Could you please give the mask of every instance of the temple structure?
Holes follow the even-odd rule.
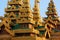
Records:
[[[55,36],[54,39],[50,39],[50,40],[58,40],[59,38],[55,39],[60,34],[59,32],[60,32],[60,28],[59,28],[60,27],[60,21],[56,10],[56,8],[54,3],[53,0],[50,0],[49,7],[48,7],[48,11],[46,12],[47,17],[44,20],[45,21],[45,28],[46,28],[46,32],[45,35],[48,40],[49,38],[53,38],[53,36]],[[57,34],[58,32],[59,34]],[[54,35],[52,36],[52,35]],[[56,33],[56,34],[55,33]]]
[[[4,17],[0,17],[0,40],[59,40],[60,38],[60,22],[59,17],[56,10],[55,5],[53,1],[54,0],[50,0],[48,8],[48,11],[46,13],[47,17],[46,18],[42,18],[40,14],[40,11],[39,6],[40,0],[34,0],[35,2],[34,3],[34,7],[32,11],[30,5],[30,0],[12,0],[8,1],[7,9],[6,7],[5,9],[6,14],[4,14]]]

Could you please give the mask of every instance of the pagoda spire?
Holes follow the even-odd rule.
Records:
[[[49,35],[48,39],[51,35],[51,33],[57,32],[56,31],[56,30],[59,26],[57,25],[59,25],[59,21],[57,13],[54,2],[52,1],[54,0],[50,0],[48,10],[46,13],[47,14],[47,18],[45,20],[45,25],[46,31],[47,31],[45,35],[47,39],[47,32]]]
[[[24,17],[20,19],[22,20],[21,23],[30,23],[34,24],[33,20],[33,16],[32,11],[30,8],[30,0],[23,0],[22,11],[21,9],[22,14],[20,14],[20,17]],[[25,19],[24,20],[24,18],[25,18]]]
[[[47,16],[56,17],[58,16],[57,13],[55,5],[53,1],[54,0],[50,0],[49,7],[48,6],[48,11],[46,12]]]
[[[39,6],[40,1],[39,0],[35,0],[34,11],[38,13],[39,14],[40,13]]]
[[[39,4],[37,4],[41,2],[39,0],[35,0],[35,7],[39,8]],[[39,10],[39,9],[38,8],[38,10]]]
[[[35,2],[33,10],[33,18],[36,24],[37,22],[38,25],[42,25],[42,21],[40,20],[42,20],[40,14],[39,6],[40,0],[35,0]]]

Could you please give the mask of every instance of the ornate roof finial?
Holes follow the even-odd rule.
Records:
[[[39,0],[35,0],[35,5],[36,7],[40,5],[38,3],[41,1]]]
[[[41,26],[42,24],[42,19],[40,15],[39,4],[40,0],[35,0],[35,2],[33,10],[33,18],[35,22],[36,23],[38,23],[36,24]]]

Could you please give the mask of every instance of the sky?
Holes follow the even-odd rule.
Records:
[[[50,0],[40,0],[40,14],[42,17],[46,17],[46,14],[45,14],[47,10],[48,4]],[[4,16],[5,12],[5,10],[3,10],[7,7],[8,1],[9,0],[0,0],[0,16]],[[54,0],[54,1],[56,8],[58,15],[59,17],[60,15],[60,0]],[[35,7],[34,6],[34,0],[30,0],[31,8]]]

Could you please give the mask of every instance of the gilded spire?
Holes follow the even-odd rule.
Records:
[[[47,32],[51,35],[52,32],[56,32],[56,28],[58,28],[58,26],[57,26],[59,22],[57,13],[53,0],[50,0],[48,10],[46,14],[47,14],[47,17],[45,21],[45,27]],[[46,36],[47,36],[47,35],[46,34]],[[50,36],[49,35],[49,37],[50,37]]]
[[[30,23],[34,24],[32,11],[30,8],[30,0],[23,0],[22,9],[23,10],[21,10],[23,14],[20,14],[20,17],[24,17],[20,19],[22,20],[21,23]]]
[[[50,0],[50,1],[47,13],[46,12],[47,16],[49,16],[56,17],[57,15],[57,13],[54,2],[52,1],[54,0]]]
[[[42,20],[40,15],[39,4],[40,0],[35,0],[35,2],[33,10],[34,10],[33,13],[33,18],[34,20],[38,25],[41,24],[42,21],[40,20]]]
[[[35,0],[35,4],[33,9],[35,14],[39,14],[38,15],[40,18],[39,13],[40,15],[39,4],[40,1],[39,0]],[[37,17],[37,16],[36,15],[36,17]]]
[[[39,0],[35,0],[34,10],[35,10],[39,11],[39,3],[40,1]]]
[[[35,0],[35,7],[38,7],[40,5],[37,3],[41,2],[39,0]]]

